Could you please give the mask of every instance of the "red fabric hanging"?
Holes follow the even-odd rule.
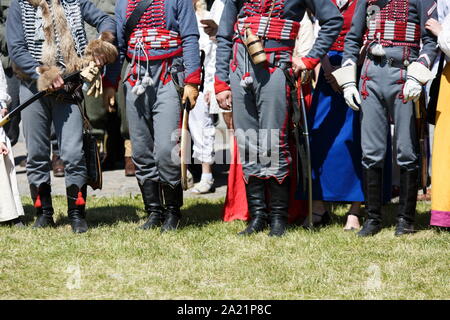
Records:
[[[229,171],[227,192],[223,210],[223,221],[228,222],[235,220],[249,220],[249,215],[246,194],[243,170],[240,162],[238,145],[235,136],[231,148],[232,155],[231,153],[232,160]],[[308,208],[306,200],[296,200],[295,196],[297,188],[296,171],[297,173],[296,160],[297,155],[295,143],[292,136],[289,141],[289,147],[293,161],[290,172],[290,182],[291,184],[288,211],[289,216],[288,221],[290,224],[306,217]],[[309,109],[312,101],[311,86],[309,85],[303,85],[303,92],[307,109]]]
[[[236,139],[236,137],[233,137],[231,152],[231,162],[229,170],[227,192],[223,212],[223,220],[227,222],[235,220],[249,220],[249,215],[246,194],[242,165],[239,159],[239,151]]]

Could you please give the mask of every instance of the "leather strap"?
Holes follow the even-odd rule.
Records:
[[[130,38],[130,37],[141,18],[147,9],[153,2],[153,0],[141,0],[137,5],[127,20],[125,26],[125,40],[127,44]]]
[[[409,60],[400,61],[399,60],[395,60],[392,58],[387,58],[384,56],[376,56],[369,52],[367,54],[367,58],[372,61],[379,64],[387,64],[390,66],[395,68],[406,69],[409,64],[411,63]],[[405,61],[406,61],[406,65],[405,62]]]
[[[391,0],[377,0],[375,1],[371,1],[370,5],[377,5],[381,9],[385,7]]]

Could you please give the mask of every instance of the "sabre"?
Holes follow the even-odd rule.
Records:
[[[30,105],[34,102],[43,97],[54,92],[54,91],[48,89],[39,92],[34,95],[21,104],[11,112],[9,113],[4,117],[0,120],[0,127],[2,127],[11,121],[12,118],[20,114],[20,112]],[[63,78],[64,83],[65,82],[69,82],[75,78],[80,74],[80,71],[76,71],[67,75],[67,76]]]
[[[292,119],[294,128],[293,133],[296,141],[297,151],[297,164],[301,160],[302,166],[297,165],[297,181],[301,172],[301,178],[304,193],[307,188],[308,196],[308,220],[309,228],[313,228],[312,219],[312,173],[308,124],[307,122],[306,105],[303,92],[302,87],[290,72],[291,68],[291,64],[285,64],[281,63],[277,65],[283,71],[291,89],[291,100],[293,104],[293,114]],[[298,90],[300,90],[300,107],[298,104]],[[300,128],[302,132],[300,133]]]
[[[312,176],[311,157],[310,146],[309,133],[306,110],[306,105],[303,92],[302,86],[301,84],[298,88],[300,95],[300,99],[302,118],[303,135],[306,148],[306,160],[307,170],[308,192],[308,220],[309,228],[313,228],[312,213]]]
[[[420,187],[425,195],[427,194],[428,174],[427,143],[428,142],[427,125],[425,121],[426,116],[425,101],[425,97],[423,92],[421,96],[417,101],[414,102],[416,123],[417,137],[419,145],[420,157]]]

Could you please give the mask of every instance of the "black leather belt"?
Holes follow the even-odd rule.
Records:
[[[376,64],[386,64],[390,66],[395,68],[406,69],[411,62],[408,60],[404,60],[400,61],[393,58],[388,58],[385,56],[376,56],[370,53],[370,52],[367,54],[367,58],[372,61]]]
[[[282,70],[286,70],[292,67],[292,62],[285,62],[277,61],[273,63],[269,63],[270,66],[282,69]]]

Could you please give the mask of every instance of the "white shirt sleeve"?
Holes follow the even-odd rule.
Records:
[[[450,14],[446,16],[446,17],[442,23],[443,30],[441,32],[438,37],[438,44],[441,50],[450,58]]]
[[[6,78],[4,72],[3,67],[0,66],[0,109],[5,108],[10,102],[10,98],[8,94],[7,93],[7,87]],[[6,143],[6,135],[4,131],[3,127],[0,127],[0,142]]]
[[[312,48],[314,44],[316,36],[313,23],[306,12],[300,24],[300,29],[298,33],[294,50],[294,57],[303,57],[307,55]]]
[[[217,45],[212,41],[210,41],[208,48],[208,52],[205,51],[206,55],[205,60],[205,73],[204,90],[205,92],[210,91],[212,91],[214,86],[214,77],[216,69],[215,70],[216,56],[216,49]]]
[[[5,74],[3,69],[4,68],[0,66],[0,109],[5,107],[10,103],[11,99],[7,92],[7,84]]]
[[[6,139],[7,137],[5,132],[3,128],[4,127],[0,127],[0,142],[2,143],[6,143]]]
[[[197,20],[199,27],[199,31],[200,35],[199,44],[200,50],[203,50],[205,53],[205,57],[204,66],[205,70],[204,85],[204,92],[212,91],[214,84],[215,66],[216,58],[216,54],[215,56],[217,46],[204,31],[203,27],[201,27],[200,18],[197,14]]]
[[[222,13],[224,8],[225,2],[225,0],[215,0],[210,10],[210,18],[214,20],[215,21],[217,25],[219,25]]]

